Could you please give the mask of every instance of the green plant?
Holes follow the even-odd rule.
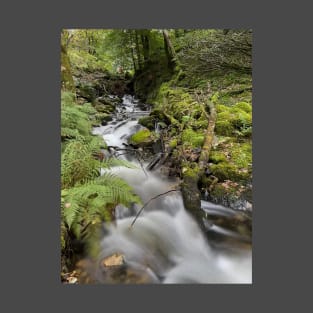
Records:
[[[74,140],[70,140],[67,144],[61,157],[61,180],[62,188],[69,188],[74,186],[91,180],[96,177],[100,175],[99,169],[100,171],[99,162],[91,155],[99,150],[98,142],[95,140],[88,142],[82,137]]]
[[[184,130],[182,134],[182,142],[193,147],[201,147],[203,144],[204,139],[204,135],[189,128],[188,128]]]
[[[150,141],[152,135],[149,129],[143,129],[141,130],[140,130],[131,136],[130,141],[131,143],[136,144],[144,143],[145,142]]]
[[[90,224],[94,225],[104,221],[109,221],[111,218],[111,210],[115,208],[118,203],[127,206],[133,203],[140,203],[140,198],[133,192],[131,187],[122,179],[110,173],[105,173],[104,175],[93,180],[86,184],[78,186],[62,191],[62,201],[61,199],[62,216],[67,227],[72,230],[76,237],[80,238],[82,233]]]
[[[61,97],[61,139],[69,139],[76,138],[80,135],[84,136],[88,136],[91,131],[91,121],[95,118],[96,110],[88,103],[83,105],[79,105],[75,103],[73,94],[68,92],[62,92]]]

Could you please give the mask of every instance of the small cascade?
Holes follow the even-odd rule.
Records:
[[[132,227],[130,227],[140,207],[135,205],[128,208],[120,205],[116,209],[116,224],[103,225],[104,234],[101,240],[99,262],[113,255],[117,255],[123,257],[123,267],[116,267],[116,270],[109,272],[99,265],[95,275],[98,281],[105,283],[119,283],[127,281],[127,275],[140,276],[143,281],[151,283],[197,283],[201,284],[216,283],[252,283],[252,254],[251,249],[234,248],[230,249],[219,249],[214,240],[214,235],[211,242],[208,235],[210,232],[244,241],[235,231],[223,227],[208,220],[204,221],[208,230],[208,234],[203,233],[191,215],[185,210],[180,192],[177,190],[161,196],[150,202],[140,215]],[[117,108],[113,120],[107,125],[95,128],[93,133],[101,135],[108,146],[123,148],[130,136],[141,128],[137,121],[139,117],[150,113],[140,109],[138,101],[129,95],[125,95],[122,102]],[[118,167],[111,169],[114,173],[128,182],[145,203],[153,198],[174,188],[175,182],[163,177],[156,171],[145,173],[139,165],[137,160],[132,159],[139,169],[133,169]],[[202,210],[212,217],[232,218],[237,214],[231,209],[205,201],[201,201]],[[124,114],[123,121],[118,121],[118,114]],[[160,125],[156,124],[156,131],[160,131]],[[148,163],[143,166],[147,167]]]

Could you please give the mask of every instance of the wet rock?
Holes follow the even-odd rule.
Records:
[[[153,272],[147,267],[142,266],[137,264],[133,264],[126,262],[124,254],[119,253],[115,253],[105,258],[100,262],[98,270],[97,269],[96,279],[98,282],[110,284],[136,284],[155,283],[159,282]]]

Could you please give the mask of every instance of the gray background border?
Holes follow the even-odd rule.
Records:
[[[311,47],[306,46],[312,37],[309,23],[311,10],[301,1],[297,1],[297,5],[246,1],[230,1],[202,2],[194,0],[190,3],[164,1],[142,2],[132,0],[128,2],[80,1],[55,2],[29,1],[16,4],[11,0],[1,11],[2,47],[1,51],[2,95],[1,129],[2,137],[1,161],[2,167],[1,218],[2,246],[1,261],[2,267],[3,305],[9,306],[9,312],[17,312],[30,308],[32,312],[60,311],[77,312],[96,309],[159,310],[164,308],[177,310],[195,311],[212,309],[250,311],[256,309],[271,311],[279,307],[293,310],[304,306],[310,288],[302,288],[311,270],[310,258],[305,255],[310,246],[304,242],[310,237],[310,219],[304,215],[311,211],[307,197],[312,193],[310,180],[312,152],[306,151],[312,141],[304,136],[313,133],[309,130],[312,115],[306,114],[305,109],[310,106],[309,97],[311,80],[310,59],[313,54]],[[254,32],[253,92],[254,106],[253,115],[254,211],[253,286],[230,285],[162,286],[62,286],[59,281],[59,176],[60,158],[59,135],[59,43],[60,29],[69,27],[136,28],[170,27],[199,28],[252,28]]]

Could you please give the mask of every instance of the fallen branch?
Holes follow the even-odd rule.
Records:
[[[156,196],[155,196],[148,201],[149,202],[146,202],[143,206],[138,212],[130,226],[129,229],[131,229],[134,224],[141,213],[146,206],[153,200],[154,200],[159,197],[169,193],[171,192],[178,191],[177,189],[172,189],[174,190],[170,190],[166,192],[160,194]]]

